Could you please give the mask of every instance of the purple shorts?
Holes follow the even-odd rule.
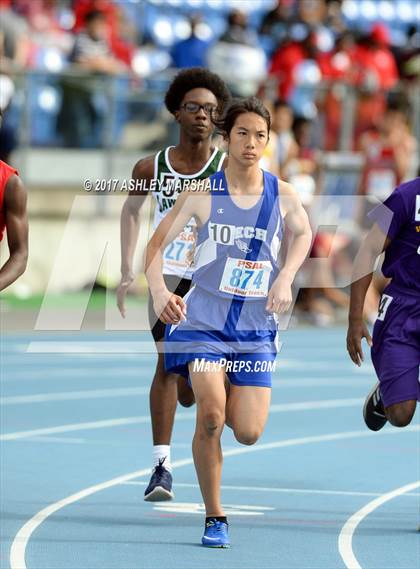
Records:
[[[385,407],[408,400],[420,400],[419,368],[420,364],[420,299],[419,294],[391,283],[384,291],[380,301],[378,315],[373,332],[373,345],[371,351],[372,361],[380,383],[381,396]]]

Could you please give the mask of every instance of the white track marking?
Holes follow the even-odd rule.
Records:
[[[90,390],[85,390],[69,392],[47,393],[34,394],[34,395],[4,397],[0,398],[0,406],[25,404],[64,401],[103,398],[126,397],[130,397],[134,395],[148,395],[151,389],[147,387],[139,387],[137,388],[120,388],[112,389]]]
[[[87,440],[83,438],[65,437],[50,437],[47,436],[43,437],[35,437],[31,438],[31,441],[36,442],[46,443],[73,444],[86,444]]]
[[[40,436],[70,432],[115,427],[136,424],[145,424],[150,422],[150,416],[146,415],[147,416],[121,418],[91,422],[69,424],[58,426],[26,431],[21,431],[10,433],[0,435],[0,441],[7,441],[25,439]],[[176,420],[182,420],[187,418],[184,415],[179,415]]]
[[[150,340],[144,341],[90,341],[33,341],[28,344],[27,353],[50,354],[136,354],[156,354],[156,347],[154,341]]]
[[[377,497],[382,495],[382,493],[350,491],[329,490],[309,489],[288,488],[270,487],[248,486],[221,485],[221,489],[226,490],[252,492],[284,493],[329,495],[356,496]],[[176,487],[195,488],[199,488],[199,484],[187,483],[182,483],[176,482]],[[122,483],[125,485],[133,485],[146,486],[149,482],[137,481],[129,481]],[[420,494],[411,492],[404,495],[408,497],[419,497]]]
[[[9,347],[9,354],[17,353],[21,352],[47,354],[57,353],[78,354],[94,353],[113,354],[127,353],[131,354],[136,353],[156,353],[155,343],[151,340],[125,341],[106,341],[84,340],[80,341],[64,340],[36,340],[20,345],[19,350],[14,350]],[[305,348],[305,352],[314,352],[314,355],[323,355],[329,359],[334,358],[331,348],[325,348],[325,346],[319,346],[313,345]],[[300,361],[300,350],[287,347],[282,349],[280,353],[285,350],[292,355],[296,355],[296,361]],[[341,356],[338,356],[334,359],[342,360]],[[343,341],[345,344],[345,339],[343,336]]]
[[[276,404],[271,405],[270,409],[270,413],[283,412],[302,410],[308,410],[323,409],[359,406],[364,402],[365,398],[348,398],[344,399],[338,399],[315,401],[310,401],[294,403]]]
[[[39,436],[84,430],[106,428],[136,424],[150,423],[150,414],[145,416],[120,418],[90,422],[70,424],[53,427],[10,433],[0,435],[0,441],[8,441],[29,438],[35,436]],[[360,405],[364,399],[335,399],[333,400],[310,401],[297,403],[289,403],[272,405],[270,409],[270,413],[285,412],[292,412],[298,410],[312,410],[332,408],[352,407]],[[195,412],[183,413],[177,414],[176,420],[192,420],[196,417]]]
[[[27,569],[25,558],[25,553],[28,542],[34,531],[49,517],[64,507],[69,505],[98,492],[137,478],[150,475],[150,467],[114,478],[110,480],[90,487],[69,496],[42,509],[23,525],[14,538],[10,552],[10,561],[11,569]],[[371,431],[354,431],[283,440],[254,446],[247,446],[234,449],[224,452],[224,458],[275,449],[310,444],[342,440],[360,437],[364,438],[375,436],[397,435],[409,431],[419,431],[420,427],[408,427],[403,431],[399,429],[385,429],[378,433]],[[193,464],[193,458],[172,462],[172,469]]]
[[[385,503],[408,492],[420,487],[420,481],[418,481],[404,486],[382,495],[369,503],[359,510],[349,518],[341,530],[338,541],[339,552],[347,569],[362,569],[353,552],[352,545],[352,541],[354,533],[360,523],[371,513],[376,509]]]
[[[14,383],[17,381],[54,381],[55,383],[65,381],[85,381],[90,380],[94,381],[111,380],[118,380],[121,376],[121,368],[117,369],[110,367],[99,367],[93,371],[87,367],[62,367],[52,366],[48,366],[48,376],[44,369],[37,369],[31,368],[26,370],[22,368],[19,370],[8,371],[1,379],[1,383]],[[135,367],[124,367],[124,379],[139,381],[141,374],[145,368],[141,362]],[[150,366],[150,375],[154,374],[154,367]]]
[[[187,514],[205,515],[205,507],[203,503],[198,503],[166,501],[167,502],[153,502],[153,509],[156,511],[160,511],[178,514],[180,513]],[[223,504],[223,509],[226,516],[263,516],[265,512],[275,510],[275,507],[245,505]]]
[[[31,382],[38,381],[60,383],[73,381],[76,383],[85,382],[111,381],[117,379],[121,374],[121,369],[117,370],[109,367],[98,368],[93,375],[88,368],[55,368],[48,366],[49,373],[47,377],[44,370],[38,370],[32,369],[17,371],[9,371],[0,378],[1,383]],[[352,378],[347,374],[345,379],[340,377],[331,379],[319,378],[298,378],[291,380],[284,379],[275,375],[272,382],[273,388],[336,387],[366,387],[368,379],[363,377],[358,379]],[[141,363],[135,367],[123,367],[124,380],[131,381],[141,382],[141,373],[145,369]],[[154,369],[151,368],[150,374],[153,375]],[[145,387],[148,387],[145,382]]]
[[[106,354],[109,356],[123,354],[156,354],[156,349],[153,341],[140,341],[134,342],[110,341],[106,342],[94,341],[76,341],[72,342],[60,341],[33,341],[28,344],[27,353],[48,354]],[[282,358],[281,351],[278,360],[278,373],[283,369],[308,369],[308,361],[297,358]],[[331,361],[329,356],[328,361],[311,361],[311,370],[320,370],[331,369]],[[334,369],[341,370],[354,370],[351,362],[343,362],[341,358],[340,360],[334,364]],[[372,370],[373,368],[370,364],[366,364],[363,368]]]

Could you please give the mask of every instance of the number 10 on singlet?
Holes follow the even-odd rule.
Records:
[[[229,294],[233,294],[248,297],[266,297],[268,293],[269,278],[272,267],[270,261],[250,261],[241,259],[227,258],[219,290]]]

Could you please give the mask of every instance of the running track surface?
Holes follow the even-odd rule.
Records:
[[[231,550],[209,550],[199,546],[203,524],[203,511],[190,451],[195,410],[178,408],[172,448],[176,501],[155,505],[143,502],[143,492],[151,470],[151,432],[148,414],[148,392],[156,357],[151,353],[140,353],[148,336],[118,333],[11,336],[1,338],[1,567],[5,569],[266,569],[358,569],[420,569],[420,534],[416,531],[420,521],[420,443],[418,413],[409,429],[386,428],[375,434],[365,428],[361,414],[364,398],[376,379],[369,358],[361,369],[354,367],[345,353],[345,329],[295,329],[283,334],[274,381],[271,415],[264,435],[256,446],[244,447],[236,443],[229,429],[224,430],[223,501],[230,519]]]

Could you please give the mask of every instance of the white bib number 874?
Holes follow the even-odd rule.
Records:
[[[262,298],[267,296],[268,292],[269,278],[272,268],[270,261],[250,261],[239,259],[227,258],[219,289],[220,290],[227,293],[247,297],[257,297]]]

